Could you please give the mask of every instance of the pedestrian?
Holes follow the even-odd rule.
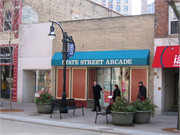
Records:
[[[118,85],[116,83],[114,86],[115,91],[114,89],[112,100],[113,98],[113,102],[115,102],[116,98],[117,97],[121,97],[121,92],[118,88]]]
[[[2,84],[2,87],[3,93],[6,93],[6,82],[5,80]]]
[[[98,111],[101,111],[100,102],[99,104],[99,99],[101,99],[100,91],[104,92],[103,91],[103,90],[100,85],[99,86],[95,80],[93,83],[93,88],[94,102],[94,109],[90,110],[92,111],[96,111],[96,110],[98,106]]]
[[[142,81],[140,81],[139,84],[139,92],[137,98],[137,99],[141,99],[139,100],[144,101],[146,98],[146,87],[144,86]]]

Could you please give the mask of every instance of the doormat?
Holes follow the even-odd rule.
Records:
[[[177,130],[177,128],[166,128],[162,129],[163,131],[176,133],[180,133],[180,131]]]
[[[0,109],[0,112],[21,112],[26,110],[18,109],[11,109],[13,110],[7,109]]]

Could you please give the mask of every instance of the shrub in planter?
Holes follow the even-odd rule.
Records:
[[[151,116],[153,117],[155,113],[155,108],[157,108],[157,106],[155,104],[151,103],[151,100],[147,99],[143,101],[142,101],[138,99],[131,103],[136,109],[137,110],[134,116],[134,123],[140,123],[138,124],[147,123],[150,121],[150,116]]]
[[[112,119],[114,124],[117,125],[128,125],[132,124],[134,115],[134,112],[136,112],[136,110],[132,104],[131,106],[130,102],[129,104],[127,100],[123,98],[118,97],[117,96],[116,101],[115,103],[114,101],[111,109],[112,113]]]
[[[49,91],[45,91],[38,96],[40,97],[36,97],[35,102],[36,106],[37,104],[37,109],[39,113],[51,113],[52,109],[51,100],[53,100],[54,99],[52,95],[49,93],[47,92]]]

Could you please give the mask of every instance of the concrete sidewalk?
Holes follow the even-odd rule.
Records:
[[[82,111],[81,109],[77,109],[75,113],[75,115],[72,115],[73,111],[69,110],[67,114],[62,114],[62,119],[60,119],[58,111],[54,112],[52,118],[50,118],[50,114],[38,114],[36,106],[32,103],[13,103],[13,109],[22,109],[26,111],[20,112],[0,112],[0,119],[5,119],[24,122],[31,123],[46,125],[59,127],[70,128],[100,132],[107,133],[121,134],[144,135],[144,134],[148,135],[152,135],[179,134],[177,133],[172,133],[163,131],[160,129],[167,128],[176,128],[177,126],[177,117],[173,116],[166,116],[156,115],[155,117],[151,118],[150,123],[146,124],[134,124],[130,126],[115,126],[112,122],[112,117],[110,114],[108,117],[109,121],[109,125],[106,124],[106,120],[105,116],[98,116],[97,123],[97,124],[94,123],[95,119],[95,112],[91,112],[91,109],[85,109],[85,114],[86,115],[82,116]],[[3,101],[3,106],[0,107],[0,109],[9,109],[9,101]]]

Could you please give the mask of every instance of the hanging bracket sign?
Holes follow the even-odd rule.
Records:
[[[67,57],[68,59],[72,58],[75,53],[75,44],[73,40],[70,42],[69,43],[68,48],[68,52]]]

